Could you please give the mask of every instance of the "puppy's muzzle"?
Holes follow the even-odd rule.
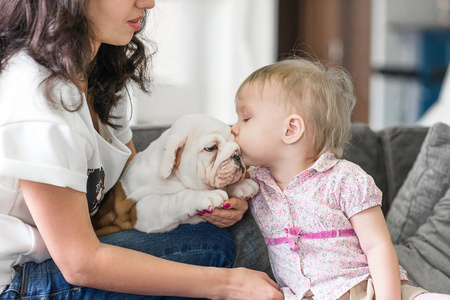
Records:
[[[244,172],[245,172],[245,164],[243,162],[241,157],[238,152],[234,152],[236,153],[232,155],[231,158],[239,168],[239,171]]]

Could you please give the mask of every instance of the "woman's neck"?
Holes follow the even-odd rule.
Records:
[[[91,118],[93,126],[98,133],[99,131],[99,120],[98,115],[95,110],[94,107],[93,98],[92,100],[88,93],[88,84],[87,80],[82,80],[81,83],[82,88],[85,95],[86,100],[86,104],[88,105]]]

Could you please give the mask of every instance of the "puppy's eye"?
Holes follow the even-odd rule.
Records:
[[[214,145],[210,147],[205,147],[204,150],[208,152],[211,152],[217,149],[217,145]]]

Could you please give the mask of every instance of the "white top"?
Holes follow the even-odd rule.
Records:
[[[80,110],[73,112],[62,109],[49,108],[39,85],[48,74],[46,69],[36,63],[27,53],[23,52],[10,59],[6,68],[0,75],[0,292],[10,283],[14,275],[13,267],[29,261],[41,262],[50,258],[49,254],[40,234],[36,228],[23,197],[18,179],[34,181],[69,188],[86,193],[91,214],[95,212],[105,192],[111,188],[118,179],[131,152],[125,145],[131,140],[132,134],[126,117],[122,117],[118,122],[124,125],[118,131],[101,124],[101,135],[94,129],[88,107],[83,96],[84,103]],[[73,108],[80,100],[80,94],[73,84],[58,82],[55,91],[58,99],[63,99],[66,105]],[[118,116],[126,116],[125,107],[121,106],[114,113]]]

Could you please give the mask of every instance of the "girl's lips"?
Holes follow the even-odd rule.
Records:
[[[142,17],[143,18],[142,16],[135,19],[131,20],[130,20],[127,22],[134,31],[138,31],[141,27],[142,26],[141,21]]]

